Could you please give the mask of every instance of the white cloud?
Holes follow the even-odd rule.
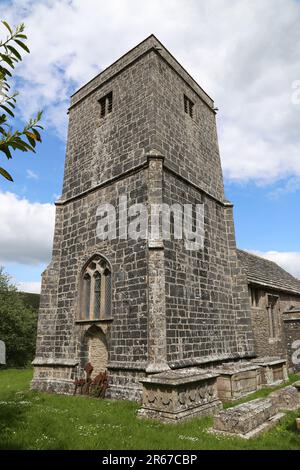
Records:
[[[17,285],[18,290],[24,292],[35,293],[40,294],[41,288],[41,283],[39,282],[18,282]]]
[[[278,187],[278,188],[271,192],[269,194],[270,199],[274,199],[275,200],[281,197],[282,195],[297,192],[300,188],[300,177],[291,177],[281,186]]]
[[[30,265],[36,265],[49,262],[51,255],[52,243],[54,227],[55,209],[53,204],[30,203],[27,199],[22,199],[10,192],[0,192],[0,218],[1,222],[0,239],[0,264],[13,263],[18,263]]]
[[[33,179],[37,180],[39,179],[39,175],[33,171],[29,169],[26,170],[27,178],[29,179]]]
[[[70,93],[80,86],[152,32],[157,35],[215,100],[220,110],[218,120],[221,152],[225,176],[232,181],[254,181],[260,184],[268,184],[285,178],[300,177],[300,165],[299,150],[300,105],[292,101],[293,83],[300,78],[300,3],[293,0],[212,0],[205,2],[194,0],[112,0],[108,2],[96,0],[12,0],[10,9],[0,6],[0,15],[14,23],[25,21],[29,38],[31,53],[17,69],[17,75],[21,78],[19,104],[26,118],[40,108],[45,108],[45,118],[48,125],[52,126],[61,137],[65,138],[67,106]]]
[[[270,260],[276,263],[290,273],[296,277],[300,279],[300,252],[289,252],[269,251],[265,252],[257,251],[251,251],[251,252],[258,255]]]

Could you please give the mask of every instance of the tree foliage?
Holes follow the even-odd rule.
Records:
[[[14,119],[14,111],[16,103],[17,92],[11,92],[11,88],[9,83],[9,79],[12,75],[16,64],[22,60],[22,54],[30,52],[26,44],[27,37],[24,33],[25,27],[23,23],[19,25],[14,29],[5,21],[1,21],[8,33],[5,39],[0,42],[0,152],[8,159],[12,158],[12,151],[19,150],[25,152],[35,152],[36,143],[41,141],[41,136],[39,130],[44,128],[39,124],[42,114],[41,110],[32,120],[31,118],[22,130],[14,130],[8,119]],[[8,180],[13,181],[12,176],[1,165],[0,170],[0,174]]]
[[[0,266],[0,339],[6,343],[7,366],[12,367],[24,367],[30,364],[34,356],[36,339],[37,319],[37,308],[30,307],[24,303],[23,298],[11,282],[9,277],[4,271]]]

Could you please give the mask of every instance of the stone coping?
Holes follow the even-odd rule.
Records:
[[[32,362],[32,366],[58,366],[69,367],[73,367],[79,364],[79,360],[74,360],[59,358],[40,358],[36,357]]]
[[[133,370],[145,372],[146,371],[147,363],[145,362],[126,362],[126,363],[114,361],[115,362],[108,362],[108,370]]]
[[[300,316],[298,317],[293,317],[283,318],[283,321],[286,322],[291,322],[295,321],[299,322],[300,320]]]
[[[300,307],[298,308],[299,307],[295,307],[289,310],[286,310],[282,313],[284,314],[299,313],[300,313]]]
[[[237,353],[233,353],[213,355],[207,356],[203,358],[183,359],[179,359],[174,361],[167,362],[172,369],[177,369],[185,367],[190,367],[194,366],[195,367],[204,365],[208,365],[213,368],[213,363],[217,362],[218,363],[230,360],[230,361],[237,360],[247,359],[248,361],[256,355],[252,352],[246,352],[241,354]],[[213,197],[215,200],[217,199]],[[244,362],[247,363],[249,362]]]
[[[203,370],[197,369],[189,369],[187,370],[169,371],[153,375],[140,380],[141,383],[149,384],[166,385],[174,386],[175,387],[182,384],[195,383],[193,382],[205,381],[210,379],[217,378],[220,374],[213,372],[203,372]]]
[[[152,34],[127,52],[81,87],[71,96],[70,108],[81,101],[96,90],[105,83],[110,80],[116,75],[121,73],[124,69],[129,67],[146,54],[152,51],[160,55],[160,56],[186,83],[200,98],[205,104],[213,110],[214,102],[212,99],[168,50],[153,34]]]
[[[254,365],[251,363],[247,363],[249,364],[233,364],[228,365],[228,369],[225,365],[217,367],[211,372],[213,372],[223,376],[226,375],[233,375],[253,370],[257,370],[260,368],[260,364]]]
[[[286,362],[286,360],[282,358],[278,358],[267,357],[263,358],[259,358],[252,360],[253,363],[262,366],[274,365],[279,364],[285,364]]]

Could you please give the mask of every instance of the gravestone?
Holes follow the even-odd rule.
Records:
[[[0,340],[0,365],[5,365],[6,363],[6,349],[5,344],[4,342]]]

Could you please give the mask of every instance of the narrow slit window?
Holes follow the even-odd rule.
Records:
[[[260,303],[260,293],[259,289],[253,288],[250,289],[251,297],[251,303],[252,307],[259,307]]]
[[[194,110],[194,104],[185,94],[184,97],[184,109],[185,113],[189,115],[192,119],[193,118]]]
[[[268,297],[268,303],[267,308],[269,320],[269,337],[273,339],[277,337],[277,323],[278,307],[279,303],[278,298],[279,297],[270,295]]]
[[[113,96],[111,91],[107,96],[107,109],[108,113],[111,113],[112,112],[113,100]]]

